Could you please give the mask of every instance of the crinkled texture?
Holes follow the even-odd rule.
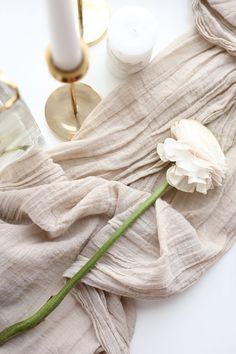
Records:
[[[165,55],[155,60],[147,68],[131,78],[107,97],[101,103],[85,121],[79,131],[78,140],[58,145],[49,155],[42,151],[29,150],[17,163],[10,165],[0,173],[0,298],[0,329],[29,316],[63,285],[62,274],[70,277],[78,271],[97,249],[130,214],[160,183],[166,171],[156,152],[156,143],[165,141],[176,117],[189,119],[193,117],[209,127],[217,138],[227,157],[228,165],[227,175],[222,188],[218,188],[204,197],[198,193],[181,193],[173,188],[136,221],[86,276],[82,281],[51,315],[37,327],[13,339],[1,347],[0,354],[56,354],[96,354],[100,353],[129,354],[129,342],[133,332],[135,319],[132,298],[159,299],[183,291],[198,280],[232,245],[236,237],[236,101],[236,63],[234,58],[193,33],[185,35],[165,51]]]
[[[169,184],[182,191],[191,193],[195,191],[206,194],[208,190],[213,188],[222,184],[222,180],[225,176],[226,166],[225,156],[217,140],[210,130],[197,121],[191,119],[187,120],[183,119],[173,124],[171,128],[171,133],[174,138],[169,138],[165,139],[164,143],[159,143],[157,147],[157,151],[162,161],[166,162],[168,161],[173,162],[176,164],[167,170],[167,179]]]
[[[223,48],[227,51],[234,56],[236,55],[236,0],[210,0],[206,1],[202,0],[193,0],[193,12],[195,19],[195,23],[196,27],[201,35],[206,39],[211,42]]]

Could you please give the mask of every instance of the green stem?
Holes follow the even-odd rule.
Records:
[[[165,193],[169,186],[168,182],[164,181],[154,193],[135,210],[127,219],[101,247],[74,276],[67,281],[64,286],[60,289],[58,293],[49,298],[48,301],[31,316],[22,321],[16,323],[4,329],[0,334],[0,346],[6,342],[15,336],[30,329],[35,327],[45,319],[62,301],[72,288],[76,286],[81,279],[91,270],[107,251],[114,243],[135,221],[137,219],[161,196]]]

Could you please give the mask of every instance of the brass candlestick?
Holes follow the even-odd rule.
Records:
[[[88,115],[96,106],[100,102],[101,98],[97,92],[91,87],[83,83],[75,83],[79,80],[86,74],[89,66],[89,57],[87,45],[81,39],[82,56],[82,60],[78,67],[71,71],[64,71],[55,66],[51,54],[50,47],[47,51],[46,57],[50,73],[57,80],[66,84],[55,90],[49,97],[46,103],[45,112],[46,119],[49,126],[54,132],[57,135],[64,140],[71,140],[77,133],[84,120]],[[80,0],[78,0],[79,10],[79,16],[81,31],[82,35],[84,32],[82,12],[82,4]]]
[[[83,28],[81,31],[81,35],[86,43],[90,46],[94,45],[101,41],[106,33],[109,24],[111,12],[108,4],[107,0],[78,0],[78,4],[80,23],[83,23]]]

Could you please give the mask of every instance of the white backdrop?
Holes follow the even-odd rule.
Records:
[[[202,277],[198,283],[184,293],[163,301],[138,302],[138,309],[137,324],[131,346],[131,354],[236,354],[236,348],[235,334],[236,322],[236,246]],[[0,69],[4,70],[12,80],[18,84],[22,95],[32,112],[46,139],[48,148],[54,146],[60,141],[50,132],[46,124],[44,116],[44,106],[47,98],[54,88],[60,84],[51,77],[47,69],[44,56],[49,39],[45,9],[45,0],[1,0],[0,5]],[[109,0],[113,12],[118,8],[125,5],[140,5],[150,9],[157,19],[158,31],[158,39],[155,51],[157,52],[181,34],[193,27],[191,0]],[[90,69],[83,81],[90,84],[104,96],[112,90],[119,82],[107,71],[105,57],[105,39],[103,41],[91,49],[91,64]]]

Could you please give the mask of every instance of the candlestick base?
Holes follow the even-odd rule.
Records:
[[[79,130],[82,124],[85,119],[89,114],[97,105],[101,100],[101,98],[97,92],[91,87],[86,84],[82,83],[74,83],[74,91],[76,95],[76,100],[78,103],[78,112],[79,113],[75,114],[71,100],[70,85],[64,85],[55,90],[49,97],[46,103],[45,110],[45,114],[47,122],[49,126],[55,134],[61,138],[66,141],[71,140],[75,137]]]
[[[110,9],[106,0],[82,0],[83,8],[83,39],[87,45],[91,46],[98,43],[99,41],[103,39],[104,35],[105,35],[109,24],[111,13]]]

